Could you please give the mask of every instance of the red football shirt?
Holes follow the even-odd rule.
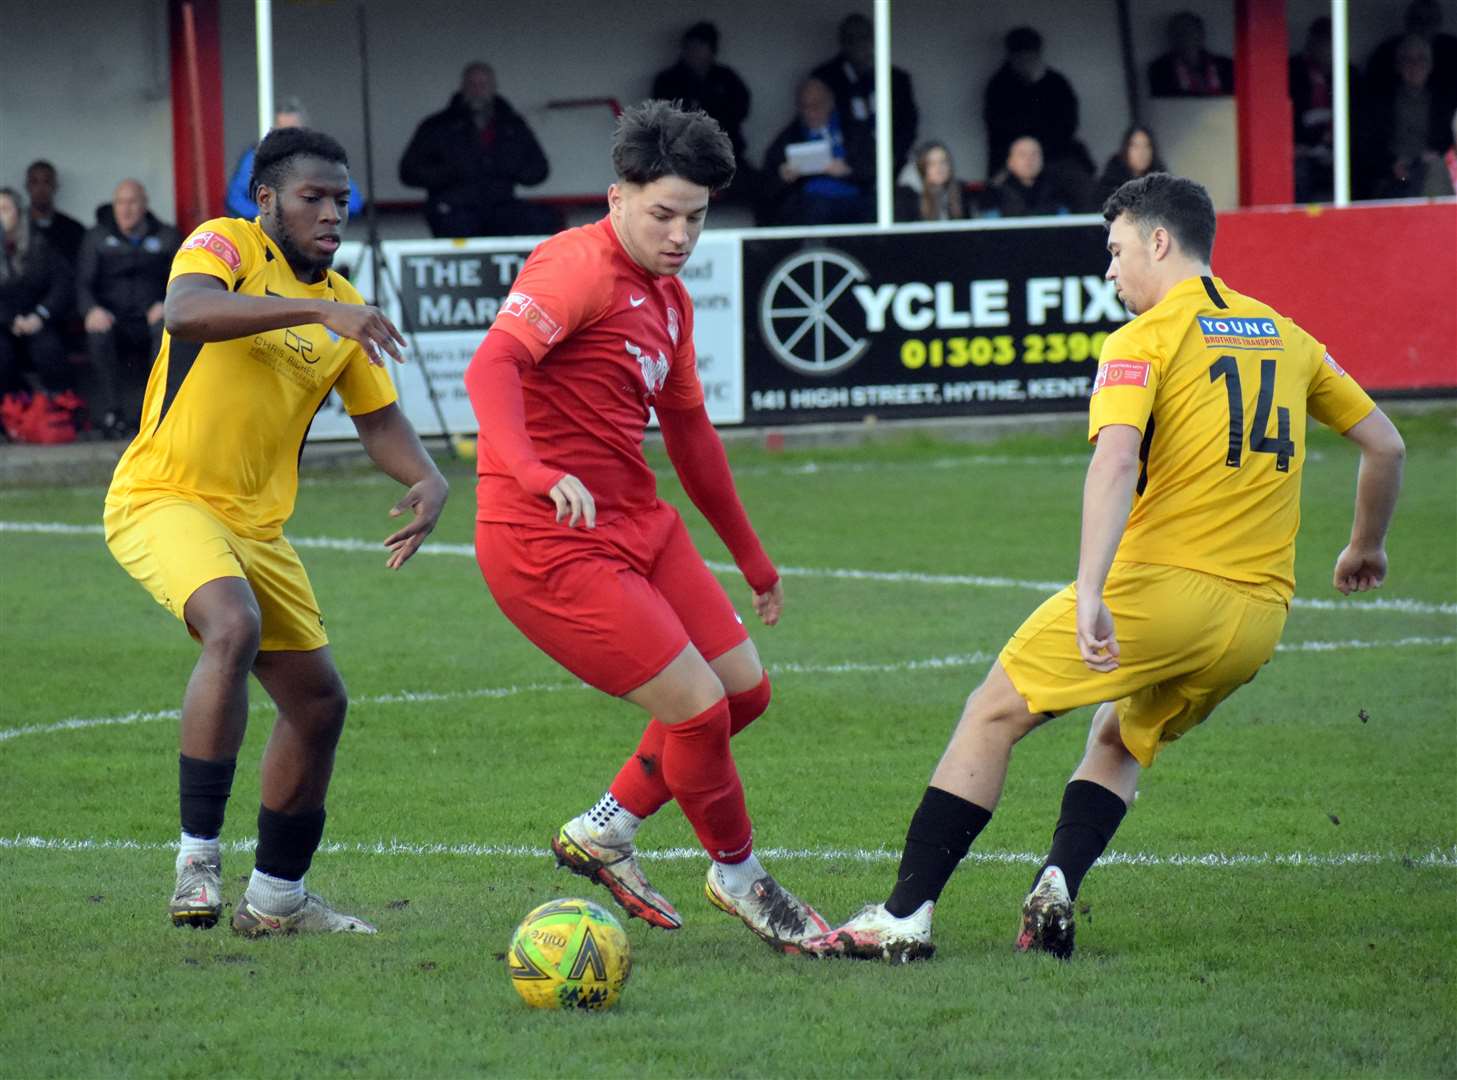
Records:
[[[576,476],[594,496],[599,523],[655,506],[657,501],[655,476],[643,457],[642,444],[652,404],[681,410],[699,406],[704,399],[696,368],[691,298],[677,277],[653,275],[634,262],[621,245],[608,217],[598,222],[558,234],[539,245],[525,263],[491,328],[509,334],[529,350],[535,366],[522,373],[524,414],[533,449],[544,465]],[[478,520],[537,525],[554,516],[551,500],[525,492],[484,439],[478,458]]]

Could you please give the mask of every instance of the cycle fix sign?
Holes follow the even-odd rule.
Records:
[[[1103,275],[1108,262],[1101,222],[1013,227],[1002,221],[996,229],[743,240],[745,423],[777,423],[858,418],[871,415],[887,418],[1084,409],[1104,339],[1130,316]]]

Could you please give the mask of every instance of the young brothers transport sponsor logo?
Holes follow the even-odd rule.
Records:
[[[1149,362],[1129,360],[1111,360],[1099,366],[1091,394],[1095,394],[1106,386],[1130,386],[1147,387],[1150,368]]]
[[[1212,317],[1198,316],[1197,320],[1207,347],[1271,350],[1284,348],[1277,324],[1273,319],[1262,318]]]

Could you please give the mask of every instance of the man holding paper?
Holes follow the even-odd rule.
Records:
[[[765,159],[766,196],[759,223],[783,225],[819,225],[866,222],[874,219],[875,144],[872,130],[866,123],[842,123],[831,89],[817,78],[808,78],[797,90],[797,117],[772,142]]]

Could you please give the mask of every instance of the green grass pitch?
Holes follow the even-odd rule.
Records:
[[[1457,1056],[1457,570],[1457,410],[1397,414],[1411,451],[1382,604],[1341,602],[1328,577],[1348,530],[1357,455],[1338,437],[1312,432],[1298,558],[1299,596],[1275,662],[1145,774],[1139,800],[1080,896],[1079,952],[1069,964],[1012,952],[1019,906],[1085,736],[1089,709],[1041,728],[1017,748],[1002,806],[938,906],[935,960],[903,968],[779,957],[708,904],[690,829],[672,806],[643,828],[644,866],[687,922],[672,935],[627,922],[636,964],[618,1009],[598,1016],[530,1012],[510,988],[500,957],[519,918],[553,896],[607,894],[552,868],[547,836],[600,794],[644,723],[632,707],[584,689],[522,639],[494,609],[471,557],[473,478],[453,462],[453,497],[431,547],[397,575],[382,567],[394,485],[363,469],[307,473],[289,530],[310,570],[353,701],[310,887],[380,926],[379,937],[244,942],[227,930],[177,931],[165,919],[176,830],[176,711],[196,651],[183,630],[111,561],[99,534],[99,488],[0,491],[0,1077],[393,1076],[1451,1076]],[[745,502],[786,580],[784,622],[754,635],[775,680],[774,706],[734,744],[766,866],[835,921],[886,895],[907,821],[965,697],[1024,614],[1074,572],[1085,443],[1075,433],[970,446],[929,440],[773,454],[738,445],[730,451]],[[236,901],[251,865],[259,754],[272,717],[258,688],[225,834],[227,899]],[[708,559],[728,563],[722,548],[692,510],[685,514]],[[741,579],[722,579],[752,621]],[[663,495],[685,506],[680,488],[664,475]]]

